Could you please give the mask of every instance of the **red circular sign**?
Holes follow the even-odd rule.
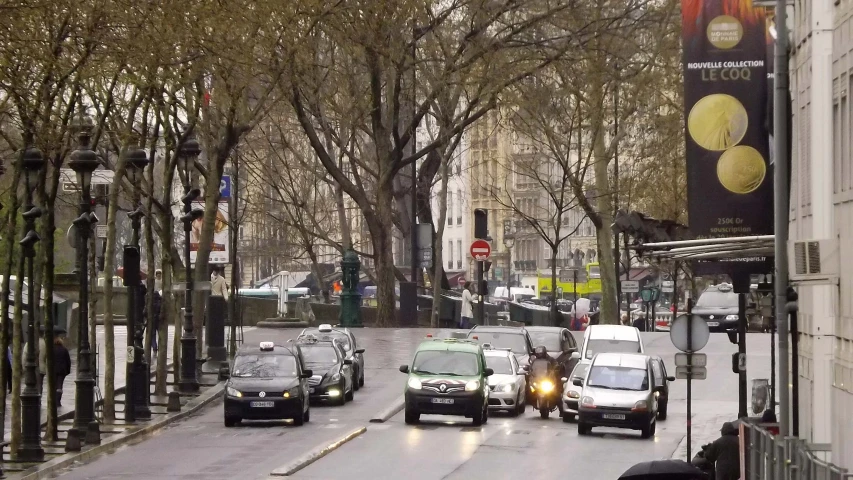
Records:
[[[473,258],[478,261],[483,261],[488,259],[490,255],[491,251],[491,246],[487,241],[480,239],[473,241],[470,248],[470,253]]]

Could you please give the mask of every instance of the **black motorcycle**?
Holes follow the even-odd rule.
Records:
[[[533,398],[533,407],[539,411],[542,419],[547,419],[552,411],[559,409],[562,410],[560,398],[562,391],[562,385],[555,372],[548,369],[542,369],[533,367],[531,374],[531,391]]]
[[[711,444],[706,444],[701,447],[701,449],[694,457],[691,461],[692,466],[693,465],[703,472],[711,479],[715,478],[715,467],[714,463],[706,458],[706,451],[710,448]]]

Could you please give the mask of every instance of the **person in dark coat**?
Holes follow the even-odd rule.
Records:
[[[152,310],[150,318],[151,324],[151,346],[154,353],[156,354],[158,350],[158,335],[159,329],[162,300],[161,292],[155,289],[152,293]],[[143,307],[144,309],[143,318],[147,325],[149,318],[149,313],[147,310],[147,300]]]
[[[705,452],[705,459],[715,463],[716,480],[736,480],[740,479],[740,447],[738,435],[738,428],[734,422],[725,422],[721,428],[721,437],[714,441]]]
[[[60,336],[54,338],[53,352],[54,372],[55,375],[56,397],[57,406],[62,406],[61,402],[63,390],[63,385],[65,377],[71,373],[71,361],[70,354]]]
[[[639,330],[639,331],[643,332],[647,331],[647,325],[645,317],[643,315],[639,315],[633,322],[633,326]]]

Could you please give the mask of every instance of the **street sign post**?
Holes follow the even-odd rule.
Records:
[[[485,240],[480,239],[473,241],[470,247],[470,253],[473,258],[477,261],[486,261],[490,257],[491,251],[491,245]]]
[[[705,380],[707,377],[707,371],[706,367],[688,366],[676,366],[676,379],[699,380]]]
[[[671,281],[662,281],[661,287],[661,291],[664,293],[670,293],[674,292],[674,281],[669,280]]]
[[[640,290],[639,285],[639,281],[631,280],[621,280],[621,289],[623,293],[638,293]]]
[[[707,358],[706,354],[702,353],[695,353],[691,354],[687,353],[675,353],[675,365],[678,367],[686,367],[691,365],[694,367],[707,367]]]
[[[686,315],[681,315],[671,324],[670,337],[673,344],[679,351],[690,353],[697,352],[706,346],[710,337],[710,331],[706,322],[700,316]]]

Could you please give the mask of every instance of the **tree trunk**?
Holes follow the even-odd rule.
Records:
[[[618,280],[615,275],[615,261],[613,247],[613,236],[611,226],[613,222],[612,207],[612,192],[609,179],[609,159],[606,155],[603,133],[605,129],[604,119],[600,108],[593,108],[592,126],[597,132],[594,136],[593,153],[595,181],[595,189],[597,197],[597,208],[600,221],[596,226],[596,231],[598,246],[599,269],[601,273],[602,295],[599,320],[600,324],[619,324],[619,307],[616,284]]]
[[[17,281],[14,294],[13,346],[12,348],[13,370],[12,399],[10,443],[10,452],[13,459],[17,459],[17,452],[21,442],[21,404],[20,400],[22,377],[23,355],[22,294],[22,280],[25,274],[23,257],[19,251],[16,272]]]
[[[55,321],[52,300],[54,288],[55,257],[54,253],[55,245],[55,205],[56,191],[51,185],[52,195],[47,195],[46,215],[44,219],[42,236],[43,274],[42,280],[44,303],[45,347],[47,351],[45,356],[46,362],[47,423],[45,441],[56,441],[58,437],[58,432],[55,365],[53,351]],[[55,175],[59,177],[59,171]]]
[[[393,250],[393,239],[391,225],[393,224],[392,211],[393,194],[390,183],[386,184],[378,184],[377,190],[376,215],[365,215],[365,220],[368,225],[373,243],[373,252],[376,263],[377,297],[377,327],[387,327],[397,324],[396,311],[396,304]]]
[[[443,265],[442,245],[447,213],[447,199],[450,167],[448,158],[443,157],[441,167],[441,185],[439,195],[439,213],[437,230],[437,234],[433,243],[434,274],[433,277],[433,296],[431,318],[431,327],[437,328],[439,325],[441,306],[441,294],[446,278],[444,274]]]
[[[0,377],[2,381],[0,387],[0,420],[5,426],[7,395],[7,385],[11,379],[6,378],[9,359],[6,353],[10,347],[12,328],[9,318],[10,306],[8,300],[11,290],[10,282],[2,280],[2,297],[0,297],[0,342],[0,350],[2,354],[0,358]],[[13,232],[17,231],[18,199],[16,195],[20,178],[20,169],[16,169],[9,192],[6,211],[4,221],[4,232]],[[0,259],[0,273],[3,279],[10,278],[14,262],[16,240],[14,235],[3,235],[0,251],[2,255]]]
[[[104,391],[104,410],[105,420],[115,420],[115,371],[116,367],[114,318],[112,309],[113,289],[112,278],[116,270],[115,265],[115,260],[117,236],[117,212],[119,188],[124,171],[124,154],[122,153],[119,160],[113,182],[110,186],[108,198],[107,219],[107,235],[104,256],[104,272],[105,280],[103,289],[105,306],[104,310],[105,348]]]
[[[443,230],[446,223],[446,217],[437,225],[433,222],[434,218],[431,202],[431,186],[436,175],[444,172],[440,170],[446,165],[448,170],[448,178],[450,173],[450,159],[453,154],[440,155],[436,150],[428,154],[419,171],[417,187],[418,188],[417,205],[418,219],[420,223],[432,223],[433,237],[433,249],[434,255],[442,252],[443,240]],[[446,273],[442,266],[441,270],[436,269],[434,275],[438,275],[432,281],[439,284],[442,289],[449,290],[450,286]],[[446,208],[446,192],[445,195],[445,210]],[[454,212],[450,212],[451,217]]]
[[[557,269],[556,260],[560,243],[553,243],[551,246],[552,253],[551,272],[551,289],[552,297],[550,309],[550,315],[552,326],[559,326],[560,322],[557,306]],[[509,288],[507,292],[510,292]]]

